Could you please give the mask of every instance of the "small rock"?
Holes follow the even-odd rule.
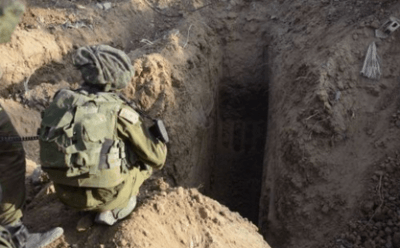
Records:
[[[184,191],[183,187],[178,187],[177,192],[177,194],[183,196],[184,195]]]
[[[380,22],[379,21],[375,19],[370,25],[370,27],[375,28],[373,29],[378,29],[380,26]]]
[[[44,181],[42,176],[44,172],[43,171],[41,168],[42,167],[39,167],[35,168],[30,178],[31,178],[31,182],[35,185],[37,185],[43,182]]]
[[[170,187],[168,183],[164,181],[165,180],[161,177],[162,178],[158,178],[155,183],[155,190],[165,191],[169,189]]]
[[[197,201],[199,203],[203,203],[203,199],[200,194],[196,194],[198,195],[193,196],[193,199]]]
[[[25,176],[27,177],[31,177],[33,173],[38,167],[38,166],[34,161],[27,159],[26,160],[26,171]],[[1,75],[1,71],[0,73]]]
[[[274,15],[272,15],[271,18],[271,20],[277,20],[278,18]]]
[[[77,224],[76,229],[78,232],[82,232],[87,231],[92,225],[93,227],[93,218],[92,214],[87,214],[79,220]]]
[[[208,215],[208,210],[206,208],[202,207],[199,209],[199,211],[201,218],[205,219],[208,218],[209,214]]]
[[[128,243],[125,239],[121,239],[123,240],[120,240],[120,242],[118,242],[121,246],[122,247],[127,247],[128,245]]]
[[[161,214],[164,213],[165,210],[163,205],[160,203],[156,202],[154,205],[155,210],[159,213]]]
[[[49,183],[44,187],[43,187],[35,197],[36,198],[40,198],[46,195],[49,195],[55,193],[55,189],[53,183]],[[38,186],[39,188],[41,187],[39,186]]]
[[[108,2],[104,2],[106,3],[103,3],[103,8],[104,10],[108,10],[112,8],[112,3]]]
[[[189,194],[194,197],[195,196],[199,194],[199,191],[195,188],[190,188],[189,190]]]
[[[353,36],[353,40],[358,40],[358,35],[357,34],[353,34],[352,38]]]

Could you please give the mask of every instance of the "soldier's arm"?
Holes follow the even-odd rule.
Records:
[[[167,152],[166,145],[152,136],[147,129],[144,124],[142,119],[137,112],[128,106],[124,106],[119,113],[118,122],[117,126],[120,137],[128,141],[132,146],[132,148],[137,155],[141,161],[147,164],[155,169],[160,169],[164,166],[166,158]]]

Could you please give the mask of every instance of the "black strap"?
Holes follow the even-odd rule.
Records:
[[[39,136],[22,136],[24,137],[18,136],[0,136],[0,143],[13,143],[18,142],[31,141],[38,140],[39,138]]]

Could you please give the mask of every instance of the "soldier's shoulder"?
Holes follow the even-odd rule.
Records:
[[[131,123],[132,124],[136,124],[140,121],[140,117],[139,113],[134,110],[134,109],[127,105],[123,104],[118,114],[118,117],[123,119]]]

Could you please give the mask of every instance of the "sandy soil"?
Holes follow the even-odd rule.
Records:
[[[395,1],[315,1],[251,1],[237,0],[203,1],[147,0],[111,1],[110,9],[101,9],[103,2],[87,0],[65,1],[28,0],[28,9],[10,44],[0,45],[2,76],[0,86],[1,103],[8,111],[21,135],[34,135],[40,123],[40,114],[58,88],[77,88],[81,78],[71,65],[71,56],[76,48],[83,45],[105,43],[128,52],[136,71],[132,84],[123,92],[150,114],[165,119],[171,138],[167,166],[142,189],[140,205],[128,220],[112,228],[91,226],[91,217],[67,209],[56,200],[50,184],[29,185],[29,198],[26,221],[32,230],[43,230],[51,226],[62,225],[66,230],[66,236],[53,247],[84,247],[85,242],[92,247],[169,247],[267,247],[253,225],[213,200],[192,189],[188,190],[175,187],[196,188],[246,217],[259,226],[261,234],[274,247],[398,247],[400,243],[398,200],[398,160],[400,125],[398,72],[400,32],[395,32],[384,41],[375,37],[373,32],[391,16],[400,17],[400,5]],[[380,80],[372,81],[361,76],[360,71],[368,45],[374,40],[377,44],[383,70]],[[37,143],[25,143],[28,159],[40,164]],[[87,230],[80,233],[75,228],[79,221]],[[164,180],[174,187],[160,187],[160,180]]]
[[[151,178],[143,187],[138,197],[139,201],[137,208],[128,218],[112,227],[100,226],[93,223],[94,215],[90,213],[72,211],[59,202],[54,192],[54,187],[46,179],[34,184],[31,176],[26,179],[30,189],[28,197],[29,202],[24,220],[25,224],[33,231],[41,231],[56,226],[62,226],[65,230],[65,234],[61,239],[49,246],[50,247],[150,247],[237,247],[270,248],[258,232],[258,228],[237,213],[232,212],[226,207],[203,195],[196,189],[172,188],[161,178]],[[35,168],[35,164],[29,161],[29,168]]]

